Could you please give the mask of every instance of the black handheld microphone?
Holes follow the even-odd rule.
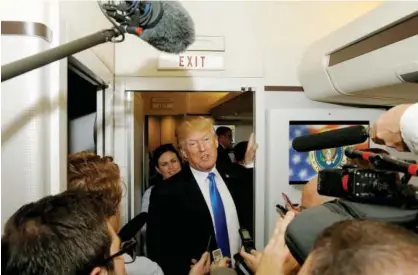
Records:
[[[146,212],[142,212],[136,216],[131,220],[124,226],[122,228],[119,232],[118,235],[121,241],[122,242],[127,241],[133,238],[142,228],[147,222],[148,218],[148,213]]]
[[[334,148],[362,143],[366,141],[369,136],[368,129],[363,126],[352,126],[339,129],[327,131],[316,134],[311,135],[307,135],[295,138],[292,143],[292,147],[299,152],[305,152],[318,150],[330,148]]]

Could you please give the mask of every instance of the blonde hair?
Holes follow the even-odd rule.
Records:
[[[176,129],[175,134],[177,139],[178,145],[181,149],[184,144],[185,140],[191,132],[196,131],[205,131],[205,130],[214,132],[214,121],[212,118],[201,116],[188,116],[183,118],[177,126]]]
[[[68,189],[79,189],[101,193],[106,198],[110,200],[113,204],[113,208],[112,213],[108,213],[112,216],[117,214],[119,210],[119,205],[122,199],[123,189],[120,176],[120,170],[118,165],[113,162],[113,158],[108,156],[102,157],[99,156],[94,153],[86,151],[68,155]]]

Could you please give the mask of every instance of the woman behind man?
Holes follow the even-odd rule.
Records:
[[[151,164],[153,168],[155,168],[158,176],[154,183],[144,193],[142,199],[142,203],[141,212],[148,212],[149,205],[151,192],[154,186],[160,182],[167,179],[181,171],[182,165],[181,159],[179,154],[172,144],[165,144],[160,146],[154,150],[152,159]]]

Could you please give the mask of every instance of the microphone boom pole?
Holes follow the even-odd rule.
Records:
[[[114,28],[100,31],[48,50],[4,65],[1,68],[1,82],[5,81],[54,62],[95,46],[111,41],[114,37],[115,38],[122,34],[119,29]]]

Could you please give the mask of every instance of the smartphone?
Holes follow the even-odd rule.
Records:
[[[239,228],[239,232],[244,249],[247,253],[251,253],[251,250],[255,250],[255,245],[253,240],[248,230],[246,229],[241,228],[240,230]]]
[[[288,206],[289,205],[293,210],[297,210],[297,208],[295,206],[298,204],[293,204],[289,198],[285,193],[282,193],[282,196]]]
[[[288,211],[285,207],[279,204],[276,204],[276,211],[283,217],[285,216]]]
[[[211,250],[210,246],[211,248],[211,241],[212,235],[210,235],[209,238],[206,250],[210,255]]]

